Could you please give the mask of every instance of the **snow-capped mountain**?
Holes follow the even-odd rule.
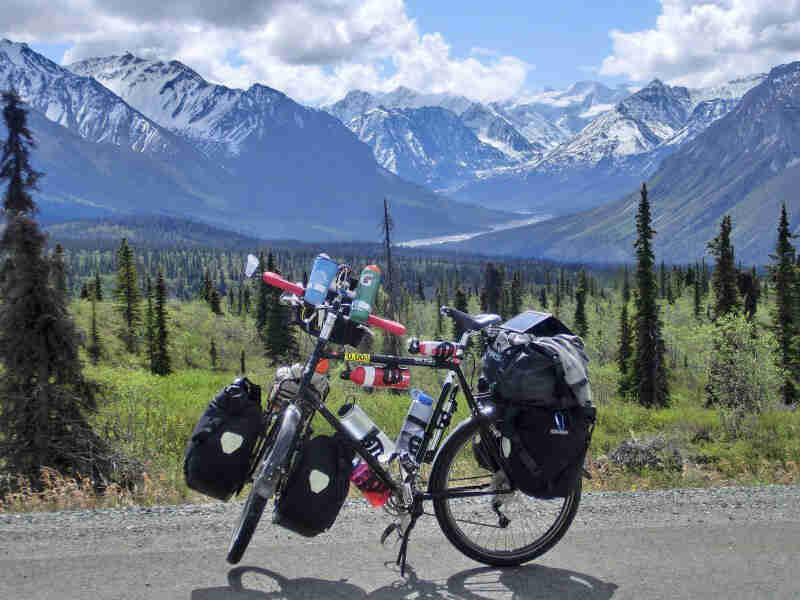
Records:
[[[502,152],[478,139],[456,114],[444,108],[432,106],[420,108],[390,109],[379,107],[352,119],[347,125],[360,139],[372,147],[373,153],[379,164],[406,179],[437,189],[444,188],[471,178],[473,171],[496,167],[510,162]]]
[[[152,213],[186,216],[265,237],[293,237],[299,239],[361,239],[365,222],[379,222],[384,196],[403,217],[397,220],[397,239],[455,233],[509,216],[479,208],[471,210],[389,173],[375,162],[370,149],[336,119],[323,111],[301,106],[279,91],[257,84],[243,91],[210,84],[180,62],[145,61],[129,55],[83,61],[74,67],[80,74],[54,64],[24,45],[6,41],[0,42],[0,88],[15,87],[28,107],[34,138],[41,141],[32,161],[47,173],[42,182],[43,219],[70,214],[77,216]]]
[[[763,75],[738,80],[728,87],[722,86],[709,90],[690,90],[684,87],[666,85],[659,80],[655,80],[596,117],[576,135],[547,152],[541,160],[484,174],[482,179],[459,190],[461,197],[477,203],[484,203],[500,196],[506,199],[505,208],[544,210],[564,214],[590,208],[615,200],[652,174],[658,167],[662,160],[736,106],[743,93],[763,80]],[[720,98],[706,99],[717,94]]]
[[[706,243],[717,234],[722,216],[731,215],[733,225],[732,239],[737,259],[747,264],[766,264],[773,250],[781,203],[785,202],[790,215],[800,215],[800,199],[796,193],[800,180],[800,61],[776,67],[767,74],[748,78],[748,84],[755,83],[737,103],[735,93],[741,93],[746,86],[733,87],[734,93],[696,104],[683,128],[665,143],[683,135],[685,139],[648,179],[649,197],[655,231],[654,248],[657,259],[672,262],[697,261],[707,250]],[[632,260],[635,234],[635,213],[640,194],[633,192],[608,205],[517,230],[482,236],[463,244],[473,251],[535,256],[579,262]],[[797,231],[797,221],[794,217],[792,229]]]
[[[188,150],[181,142],[91,78],[79,76],[33,51],[25,44],[15,43],[3,38],[0,42],[0,89],[15,89],[23,100],[51,120],[74,132],[82,138],[95,143],[109,143],[139,152],[177,155]]]
[[[419,109],[433,107],[444,109],[460,118],[463,125],[471,130],[479,142],[493,147],[501,153],[488,154],[487,158],[495,157],[494,161],[481,160],[478,165],[468,166],[475,161],[464,161],[462,157],[476,154],[475,141],[468,136],[461,136],[467,147],[450,146],[444,149],[447,155],[442,155],[440,161],[460,165],[456,171],[450,171],[449,167],[444,167],[444,171],[453,172],[453,177],[433,177],[439,187],[448,187],[464,183],[468,171],[491,169],[537,158],[545,148],[542,144],[534,144],[517,131],[509,119],[493,107],[471,101],[465,97],[449,94],[423,94],[404,87],[399,87],[391,92],[373,94],[359,90],[350,91],[342,100],[322,108],[345,123],[363,140],[372,146],[374,155],[380,164],[391,164],[385,158],[400,152],[411,155],[419,153],[420,149],[414,146],[419,137],[406,139],[407,148],[399,152],[398,144],[403,144],[402,138],[390,139],[377,133],[364,131],[365,116],[376,109],[387,111],[394,109]],[[432,180],[428,174],[411,178],[416,181]],[[448,118],[448,124],[429,123],[440,128],[449,126],[453,122]],[[383,142],[388,142],[390,146],[382,147]],[[476,152],[486,155],[484,149]],[[433,149],[434,155],[440,151]],[[353,127],[354,122],[358,129]]]

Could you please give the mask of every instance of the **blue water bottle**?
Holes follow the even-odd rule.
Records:
[[[337,273],[339,265],[335,262],[326,254],[321,254],[316,257],[313,265],[304,294],[304,300],[315,306],[319,306],[325,302],[328,290]]]

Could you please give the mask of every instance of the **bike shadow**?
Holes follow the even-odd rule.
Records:
[[[536,565],[503,569],[484,567],[466,570],[450,576],[447,580],[433,581],[418,578],[414,569],[406,566],[407,574],[405,578],[399,578],[390,584],[369,592],[343,579],[337,581],[306,577],[290,579],[276,572],[258,567],[237,567],[228,572],[228,586],[197,589],[192,592],[190,600],[305,600],[317,598],[351,600],[451,600],[455,598],[470,600],[491,600],[499,598],[506,600],[569,599],[592,600],[610,600],[618,586],[579,572]],[[253,588],[245,587],[243,581],[244,574],[254,575]]]

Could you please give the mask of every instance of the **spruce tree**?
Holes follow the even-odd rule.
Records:
[[[155,322],[155,348],[152,373],[163,376],[172,373],[171,365],[171,361],[168,350],[168,319],[166,303],[167,303],[167,288],[161,271],[159,271],[157,276],[156,287],[154,312]]]
[[[456,291],[455,295],[454,308],[463,312],[468,313],[468,302],[466,294],[460,286]],[[464,333],[463,329],[458,326],[456,321],[453,321],[453,340],[460,340],[462,334]]]
[[[87,348],[87,352],[93,365],[98,365],[102,352],[102,344],[97,325],[96,308],[97,299],[93,296],[91,298],[91,317],[89,346]]]
[[[782,396],[786,405],[792,404],[798,397],[796,383],[800,374],[800,357],[797,349],[798,323],[796,306],[798,302],[796,282],[795,249],[791,242],[794,236],[790,231],[785,202],[781,209],[775,253],[769,256],[773,262],[769,267],[774,289],[775,307],[772,313],[773,327],[778,343],[780,365],[786,374],[782,387]]]
[[[84,282],[81,287],[80,293],[79,294],[79,298],[82,299],[89,299],[90,296],[88,288],[86,282]]]
[[[217,315],[223,315],[219,294],[216,287],[212,280],[212,285],[210,293],[209,301],[209,305],[213,314]]]
[[[708,247],[716,260],[712,275],[712,286],[714,293],[714,302],[712,310],[714,320],[729,313],[738,313],[742,307],[738,296],[737,281],[737,271],[734,259],[734,249],[730,240],[732,226],[730,216],[726,215],[722,220],[719,233],[713,240],[708,243]]]
[[[123,238],[117,253],[117,264],[118,268],[117,285],[115,291],[115,298],[118,312],[122,315],[123,325],[120,335],[128,352],[136,352],[136,333],[141,321],[139,302],[140,296],[138,288],[134,253],[128,244],[127,239]]]
[[[512,278],[510,293],[510,297],[509,316],[514,317],[522,312],[522,283],[520,273],[515,271]]]
[[[657,301],[658,292],[654,272],[654,257],[651,241],[656,232],[651,228],[651,216],[646,184],[643,183],[640,193],[640,201],[636,218],[637,238],[634,243],[637,259],[636,284],[638,293],[635,298],[636,312],[634,317],[635,341],[635,351],[629,388],[640,404],[649,407],[663,407],[669,403],[669,393],[665,360],[665,346],[662,335],[662,328]]]
[[[240,374],[242,375],[246,374],[245,349],[242,349],[240,355]]]
[[[548,309],[547,290],[547,286],[542,286],[539,297],[540,306],[544,310]]]
[[[152,281],[149,274],[146,279],[145,292],[146,303],[145,322],[145,336],[147,357],[148,363],[151,373],[155,373],[154,369],[156,345],[155,324],[155,320],[153,308],[153,294]]]
[[[581,337],[585,337],[588,332],[588,326],[585,308],[585,303],[587,292],[587,279],[585,270],[583,269],[579,273],[578,286],[576,292],[576,305],[574,317],[574,324],[576,334]]]
[[[501,270],[497,268],[493,262],[488,262],[486,266],[484,280],[484,287],[486,294],[487,305],[485,310],[493,314],[503,315],[503,274]]]
[[[29,150],[35,146],[26,124],[27,113],[15,91],[2,93],[4,119],[8,133],[0,160],[0,179],[9,181],[3,200],[3,212],[7,225],[0,238],[0,254],[5,255],[0,292],[0,356],[4,370],[0,383],[0,461],[5,472],[27,478],[36,490],[42,489],[41,467],[51,467],[66,476],[86,475],[97,481],[112,479],[118,461],[104,441],[92,431],[87,418],[97,407],[96,399],[97,385],[84,378],[78,351],[78,334],[67,310],[64,294],[56,290],[50,282],[52,263],[45,255],[45,237],[34,217],[37,209],[31,194],[41,174],[30,167]],[[13,477],[0,484],[0,495],[4,494],[15,481]]]
[[[64,261],[64,253],[63,248],[60,243],[56,245],[52,260],[53,285],[56,291],[61,294],[66,300],[67,292],[67,280],[66,269]]]
[[[217,370],[217,361],[218,355],[216,346],[214,338],[212,336],[210,343],[210,348],[209,353],[211,366],[212,370]]]
[[[256,282],[257,292],[255,319],[255,328],[263,344],[265,344],[266,327],[271,306],[271,295],[270,286],[259,277]],[[267,268],[267,264],[264,259],[264,254],[262,250],[259,256],[259,265],[257,273],[261,273],[267,270],[274,271],[274,264],[270,265],[270,269]],[[246,290],[246,304],[249,305],[249,294]],[[272,256],[270,252],[270,262],[272,263]]]
[[[694,292],[694,314],[695,318],[699,320],[702,314],[702,282],[699,277],[694,280],[693,286]]]
[[[633,354],[633,343],[632,334],[628,312],[628,307],[627,302],[623,302],[620,317],[620,335],[618,349],[617,362],[620,373],[618,388],[618,392],[621,396],[625,396],[629,393],[631,379],[628,375],[631,358]]]
[[[103,301],[102,282],[98,271],[95,275],[94,288],[94,295],[97,301],[99,302]]]

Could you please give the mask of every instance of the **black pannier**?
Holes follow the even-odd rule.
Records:
[[[333,436],[320,435],[305,443],[298,462],[292,471],[285,487],[277,501],[273,514],[273,523],[277,524],[306,537],[313,537],[323,532],[332,526],[348,495],[354,450],[337,435]]]
[[[514,485],[525,494],[541,498],[565,497],[577,486],[594,426],[596,411],[593,406],[578,406],[568,409],[528,408],[515,414],[508,414],[509,421],[504,422],[501,444],[503,457],[507,465],[507,471]]]
[[[187,485],[192,489],[221,500],[228,500],[234,493],[238,493],[248,478],[258,443],[263,438],[265,423],[261,405],[261,389],[246,378],[239,378],[222,390],[207,407],[195,427],[187,447],[184,460],[184,473]]]

